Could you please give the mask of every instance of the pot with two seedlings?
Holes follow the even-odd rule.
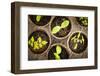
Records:
[[[62,39],[66,38],[71,30],[71,22],[67,17],[63,17],[62,15],[62,17],[56,16],[53,20],[50,27],[51,31],[51,32],[53,36],[54,37],[58,39]]]

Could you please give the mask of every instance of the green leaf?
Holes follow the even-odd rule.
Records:
[[[30,40],[28,42],[29,45],[33,47],[34,37],[32,36]]]
[[[39,47],[42,48],[44,46],[40,43],[39,42]]]
[[[33,43],[34,41],[34,37],[32,35],[31,40]]]
[[[85,18],[81,17],[78,19],[81,20]]]
[[[30,43],[31,47],[33,47],[33,43]]]
[[[44,40],[43,42],[42,40],[42,44],[45,45],[48,43],[48,42]]]
[[[39,49],[39,46],[37,41],[35,41],[34,44],[34,50],[37,49]]]
[[[77,42],[74,47],[74,49],[77,49],[78,45]]]
[[[72,41],[75,43],[77,43],[77,38],[76,38]]]
[[[59,26],[55,26],[52,30],[52,34],[55,34],[60,31],[61,27]]]
[[[42,38],[40,37],[36,40],[40,43],[42,42]]]
[[[60,54],[62,50],[61,46],[57,45],[56,48],[56,53],[59,54]]]
[[[86,22],[85,21],[84,26],[88,26],[88,23]]]
[[[80,33],[79,31],[77,38],[79,38],[80,37]]]
[[[55,58],[56,60],[60,60],[60,56],[56,53],[54,53]]]
[[[38,16],[40,15],[36,16],[36,21],[39,22],[40,21],[42,16]]]
[[[61,28],[65,28],[69,26],[69,20],[64,20],[61,25]]]
[[[75,36],[71,38],[71,41],[75,39],[77,37]]]
[[[84,37],[82,35],[82,39],[84,45]]]

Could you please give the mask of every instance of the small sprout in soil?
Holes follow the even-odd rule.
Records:
[[[56,60],[60,60],[61,59],[59,55],[60,54],[62,50],[61,46],[57,45],[56,48],[56,52],[54,54]]]
[[[84,37],[80,35],[80,31],[76,37],[76,35],[70,39],[73,41],[74,45],[74,49],[77,49],[78,45],[78,43],[84,44]],[[80,38],[81,36],[81,40]]]
[[[41,39],[43,38],[39,37],[38,38],[35,42],[33,35],[30,40],[28,42],[29,44],[34,50],[42,48],[49,42],[46,41]]]
[[[88,26],[88,18],[86,17],[80,17],[79,20],[84,26]]]
[[[58,33],[61,29],[66,28],[69,26],[69,20],[64,20],[61,24],[61,26],[57,26],[53,27],[52,32],[52,34],[54,34]]]
[[[59,55],[56,53],[54,53],[55,58],[56,60],[60,60],[61,59]]]
[[[39,22],[40,21],[42,16],[38,15],[37,17],[36,15],[36,21]]]

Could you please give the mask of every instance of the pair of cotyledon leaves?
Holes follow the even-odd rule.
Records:
[[[58,25],[54,27],[53,26],[52,33],[52,34],[56,34],[57,33],[63,28],[65,28],[69,26],[69,20],[64,20],[61,24],[61,26],[58,26]]]
[[[59,53],[60,55],[62,50],[61,46],[57,45],[56,47],[56,51],[57,52],[53,53],[55,57],[56,60],[60,60],[61,59],[59,55]]]

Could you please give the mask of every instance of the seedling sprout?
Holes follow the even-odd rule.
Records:
[[[69,20],[64,20],[61,24],[61,26],[57,25],[58,26],[53,27],[52,32],[52,34],[55,34],[59,32],[60,30],[69,26]]]
[[[56,52],[54,54],[56,60],[60,60],[61,58],[60,59],[59,53],[60,55],[62,50],[61,46],[57,45],[56,48]]]

